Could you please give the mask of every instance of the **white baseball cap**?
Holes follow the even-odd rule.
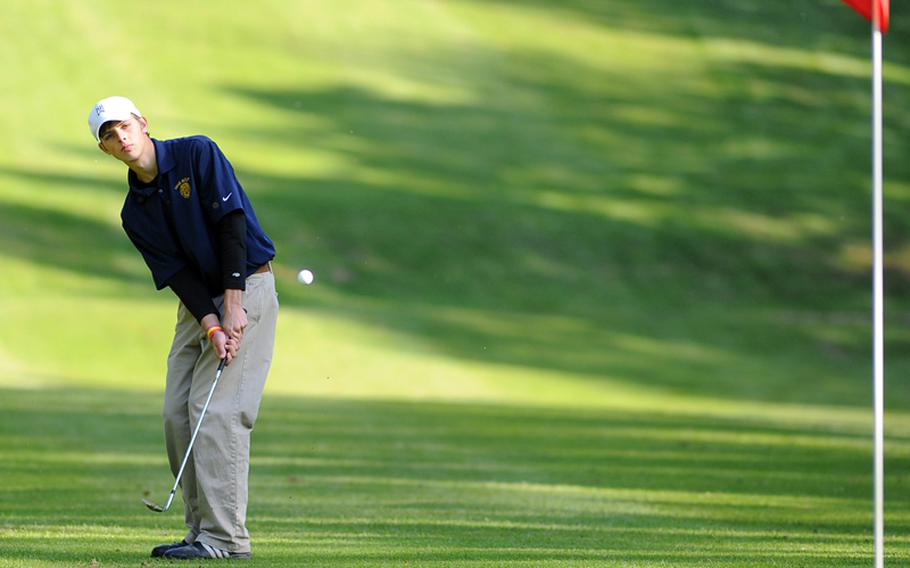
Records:
[[[90,113],[88,120],[90,129],[95,138],[100,142],[99,132],[101,127],[105,122],[112,121],[120,122],[128,119],[133,115],[140,117],[143,116],[132,101],[124,97],[118,96],[112,96],[100,100],[94,107]]]

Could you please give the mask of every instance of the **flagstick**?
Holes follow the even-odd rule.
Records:
[[[875,568],[884,568],[884,341],[883,234],[883,152],[882,129],[882,34],[880,29],[877,2],[873,2],[874,19],[872,27],[873,61],[873,200],[874,219],[873,223],[874,259],[874,459],[874,502]]]

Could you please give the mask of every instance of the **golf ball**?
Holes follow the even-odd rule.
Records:
[[[307,285],[312,284],[314,280],[314,276],[313,272],[308,269],[303,269],[298,272],[297,279],[301,284],[305,284]]]

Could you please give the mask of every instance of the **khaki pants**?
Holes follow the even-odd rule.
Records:
[[[250,552],[250,540],[246,525],[250,440],[273,353],[278,306],[273,272],[252,274],[247,280],[243,300],[248,322],[238,354],[224,371],[214,393],[181,480],[189,542],[196,540],[232,552]],[[176,476],[215,375],[219,361],[200,326],[190,312],[180,303],[174,340],[169,356],[164,411],[166,445],[171,469]],[[223,311],[223,296],[215,299],[216,308]]]

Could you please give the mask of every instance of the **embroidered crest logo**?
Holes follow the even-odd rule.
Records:
[[[185,199],[189,199],[191,192],[191,186],[189,182],[189,178],[185,177],[178,182],[175,187],[175,190],[179,191],[180,195]]]

